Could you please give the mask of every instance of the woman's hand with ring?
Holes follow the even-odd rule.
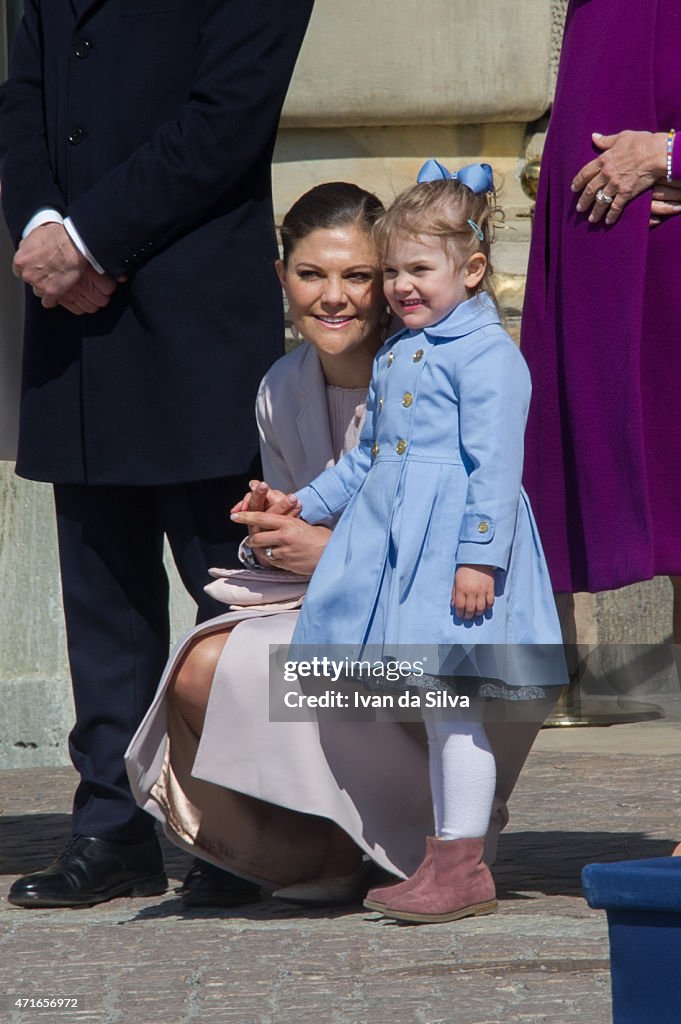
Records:
[[[270,512],[248,512],[235,514],[235,521],[245,523],[249,529],[249,543],[257,560],[263,565],[270,567],[274,563],[277,567],[303,575],[309,575],[314,571],[332,531],[323,526],[314,526],[299,518],[277,515]],[[266,552],[269,547],[275,556],[268,560]]]
[[[573,191],[582,193],[577,204],[578,211],[585,212],[591,207],[589,222],[596,223],[604,217],[606,224],[614,224],[627,203],[666,175],[667,145],[667,134],[636,131],[624,131],[614,135],[604,136],[597,132],[592,135],[593,143],[605,152],[584,166],[575,177],[571,186]],[[613,197],[611,203],[596,200],[599,191],[607,197]]]

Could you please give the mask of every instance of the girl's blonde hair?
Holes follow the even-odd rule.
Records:
[[[487,291],[496,303],[492,278],[491,246],[494,234],[494,216],[497,212],[496,193],[474,193],[469,187],[454,179],[423,182],[412,186],[398,196],[387,211],[379,216],[374,224],[373,235],[382,261],[396,236],[417,237],[432,236],[440,239],[445,249],[453,259],[465,261],[476,252],[482,252],[487,258],[485,274],[476,288],[471,291],[471,295],[483,290]]]

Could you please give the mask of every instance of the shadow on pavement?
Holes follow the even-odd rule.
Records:
[[[501,837],[498,859],[493,870],[498,892],[502,896],[515,892],[538,892],[548,895],[582,895],[581,870],[587,863],[642,859],[669,856],[675,844],[669,840],[653,838],[642,833],[597,831],[535,831],[510,833]]]
[[[571,896],[581,895],[581,869],[588,863],[670,856],[674,843],[668,840],[652,838],[640,832],[578,831],[525,831],[508,833],[502,836],[498,860],[493,870],[499,895],[513,898],[514,893],[536,893]],[[41,869],[50,863],[70,839],[70,815],[61,813],[41,813],[25,815],[8,815],[0,818],[0,875],[13,876]],[[164,901],[140,912],[140,918],[177,916],[190,917],[236,915],[250,917],[326,916],[352,912],[358,908],[327,908],[308,910],[270,900],[233,909],[184,911],[179,898]],[[161,837],[166,869],[171,880],[181,880],[191,866],[191,858]]]
[[[0,875],[14,876],[42,869],[50,864],[71,839],[71,821],[69,813],[38,813],[22,815],[5,815],[0,818]],[[166,870],[172,879],[183,879],[191,864],[191,858],[163,837],[159,837],[162,845]]]

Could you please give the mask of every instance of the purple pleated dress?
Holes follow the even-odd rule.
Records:
[[[681,2],[674,0],[570,0],[556,94],[543,160],[529,265],[521,344],[533,378],[533,397],[526,436],[525,484],[533,506],[556,592],[607,590],[663,574],[681,574],[681,217],[669,217],[655,230],[649,230],[650,191],[630,203],[615,226],[589,225],[588,214],[578,214],[570,183],[577,171],[597,154],[590,133],[612,134],[624,130],[666,131],[681,127]]]

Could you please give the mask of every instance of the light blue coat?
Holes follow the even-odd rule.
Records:
[[[368,399],[366,419],[359,446],[298,493],[307,522],[338,524],[315,572],[293,638],[293,644],[375,644],[451,645],[561,645],[561,636],[549,577],[528,499],[522,489],[523,437],[531,390],[528,368],[513,341],[501,326],[496,308],[487,294],[483,293],[459,305],[446,319],[421,331],[404,330],[388,341],[376,356]],[[497,566],[494,607],[483,616],[466,622],[458,617],[450,601],[455,569],[460,563]],[[534,657],[536,673],[523,667],[503,673],[511,685],[565,683],[560,658],[550,664]]]

